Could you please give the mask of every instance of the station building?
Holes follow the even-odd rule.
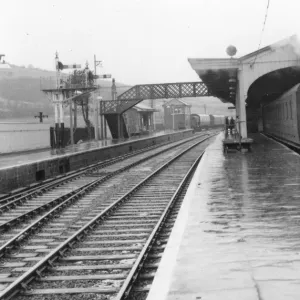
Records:
[[[130,136],[148,134],[154,130],[153,113],[154,115],[155,109],[151,107],[150,107],[143,103],[138,103],[123,114],[123,116],[129,137]]]
[[[190,128],[190,127],[191,105],[190,105],[183,101],[179,99],[174,98],[167,102],[163,105],[164,111],[164,117],[165,129],[174,129],[172,130],[185,129]]]

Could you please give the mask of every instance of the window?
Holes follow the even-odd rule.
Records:
[[[292,121],[293,118],[293,111],[292,106],[292,102],[290,99],[290,110],[291,114],[290,117]]]

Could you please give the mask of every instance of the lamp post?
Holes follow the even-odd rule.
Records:
[[[93,94],[94,113],[95,131],[95,140],[99,140],[99,108],[98,110],[99,106],[98,100],[99,96],[97,98],[96,94],[98,89],[96,89]],[[94,55],[94,76],[95,82],[99,77],[97,76],[97,72],[96,70],[97,66],[101,66],[102,61],[97,61],[96,59],[96,55]],[[101,98],[102,100],[102,97]]]
[[[95,135],[95,139],[98,140],[99,138],[99,127],[98,129],[99,124],[98,120],[99,116],[99,104],[98,100],[102,101],[102,97],[101,96],[97,96],[97,101],[95,99],[96,95],[96,91],[95,90],[94,97],[94,103],[96,102],[98,102],[94,105],[95,112],[96,110],[95,123],[95,128],[96,126]],[[100,78],[107,79],[112,77],[112,75],[110,74],[97,75],[96,72],[96,68],[97,66],[101,66],[102,68],[102,61],[97,61],[96,59],[96,55],[94,55],[94,79],[96,80]],[[102,114],[102,110],[101,112],[100,119],[101,135],[100,139],[106,138],[106,122],[104,117]],[[100,93],[100,86],[97,90],[99,91],[99,95]]]

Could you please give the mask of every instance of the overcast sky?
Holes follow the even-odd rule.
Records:
[[[111,73],[117,81],[129,84],[154,83],[181,81],[197,81],[198,77],[189,64],[186,58],[226,57],[225,48],[231,44],[238,48],[237,56],[241,56],[258,49],[267,4],[267,0],[106,0],[5,0],[1,0],[0,15],[0,53],[4,53],[8,62],[19,65],[29,65],[50,70],[54,70],[54,56],[56,49],[59,53],[60,59],[64,64],[75,63],[83,64],[88,60],[92,68],[93,55],[96,54],[98,59],[103,61],[103,68],[98,69],[98,73]],[[296,33],[300,38],[300,0],[271,0],[261,47],[268,45]]]

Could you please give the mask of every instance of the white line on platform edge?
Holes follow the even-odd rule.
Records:
[[[195,172],[184,199],[183,203],[176,220],[161,260],[153,282],[146,300],[161,300],[166,299],[171,285],[172,274],[176,265],[176,260],[179,250],[183,236],[185,230],[188,222],[189,212],[192,200],[195,193],[195,189],[198,187],[198,183],[201,173],[206,171],[204,166],[207,154],[206,152],[205,152]]]

